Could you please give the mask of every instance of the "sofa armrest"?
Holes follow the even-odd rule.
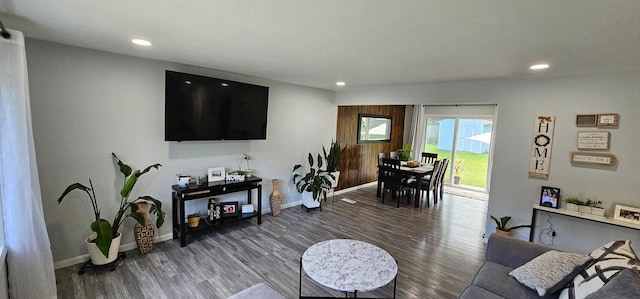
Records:
[[[538,256],[552,249],[552,248],[511,237],[502,236],[494,233],[489,237],[486,254],[486,260],[504,265],[511,268],[516,268],[521,266]]]

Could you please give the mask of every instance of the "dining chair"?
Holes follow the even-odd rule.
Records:
[[[397,151],[393,151],[389,153],[389,158],[394,159],[399,159],[399,155]]]
[[[421,159],[421,161],[422,163],[433,164],[434,161],[437,160],[438,156],[438,154],[436,153],[422,152]]]
[[[434,194],[434,203],[435,205],[436,187],[436,181],[439,174],[441,170],[441,160],[435,160],[433,166],[433,171],[429,179],[423,179],[420,185],[417,185],[417,181],[411,182],[411,187],[415,189],[417,192],[421,192],[426,191],[426,199],[427,207],[430,207],[430,198],[429,194],[432,190]]]
[[[434,203],[437,203],[439,199],[442,200],[443,196],[443,188],[444,176],[446,172],[448,166],[449,160],[445,158],[445,159],[442,160],[441,165],[441,169],[436,180],[436,186],[437,190],[438,191],[434,190]]]
[[[383,185],[382,196],[381,202],[384,203],[385,195],[387,190],[390,190],[392,193],[392,198],[396,197],[397,203],[397,207],[401,206],[400,205],[400,201],[402,193],[408,192],[411,188],[408,184],[405,177],[399,172],[401,164],[401,161],[398,159],[386,158],[382,158],[382,166],[380,169],[380,173],[382,176],[382,181]]]
[[[382,160],[383,158],[387,158],[387,154],[383,152],[379,152],[381,153],[378,153],[378,165],[382,165]]]

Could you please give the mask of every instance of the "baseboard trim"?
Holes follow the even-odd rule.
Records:
[[[89,260],[89,254],[86,254],[64,260],[53,263],[56,270],[59,269],[78,264],[83,263]],[[363,188],[371,186],[375,186],[377,182],[368,183],[352,187],[336,191],[332,195],[338,195]],[[173,234],[171,233],[170,233],[154,237],[154,243],[158,243],[169,240],[173,239]],[[137,247],[134,241],[130,243],[120,245],[120,251],[128,251]],[[302,205],[302,199],[297,201],[289,202],[281,206],[282,209],[299,206]],[[271,213],[271,208],[262,210],[262,215],[266,214]]]
[[[59,269],[78,264],[86,262],[90,259],[89,254],[86,254],[64,260],[60,261],[54,263],[54,269]],[[162,235],[154,237],[154,243],[159,243],[167,240],[171,240],[173,237],[172,233]],[[135,241],[130,243],[120,245],[120,251],[128,251],[137,247]]]

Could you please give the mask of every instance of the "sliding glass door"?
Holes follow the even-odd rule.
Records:
[[[450,161],[444,179],[446,184],[487,192],[490,164],[490,158],[493,123],[493,115],[468,116],[444,115],[427,115],[425,152],[438,153],[438,159],[446,158]]]

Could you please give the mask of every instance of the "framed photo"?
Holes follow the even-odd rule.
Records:
[[[577,115],[576,116],[576,126],[583,127],[594,127],[597,125],[597,121],[598,115],[594,114],[579,114]]]
[[[208,182],[222,181],[225,180],[225,168],[223,167],[216,167],[214,168],[208,168]]]
[[[597,127],[600,128],[614,128],[618,127],[619,119],[619,114],[613,113],[609,113],[611,114],[599,114],[598,116]]]
[[[578,133],[578,138],[577,145],[578,149],[594,150],[599,149],[609,149],[609,132],[605,131],[582,131]]]
[[[614,218],[616,220],[632,223],[636,224],[640,224],[640,208],[631,207],[620,205],[616,205],[615,209]]]
[[[560,194],[560,189],[555,187],[542,186],[541,190],[540,201],[540,206],[542,206],[554,208],[559,208]]]
[[[224,202],[220,204],[221,208],[220,215],[222,217],[232,217],[237,216],[238,210],[238,202]]]

